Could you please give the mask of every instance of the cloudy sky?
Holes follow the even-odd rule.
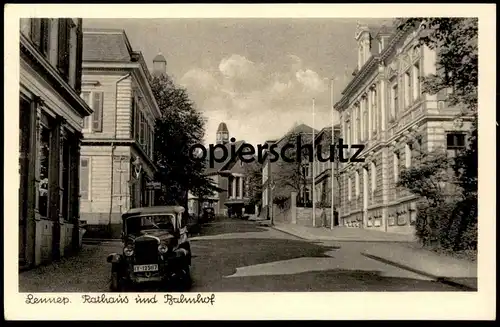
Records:
[[[348,77],[355,67],[357,58],[354,36],[357,21],[373,24],[382,22],[363,19],[287,19],[283,18],[263,19],[218,19],[84,19],[84,27],[120,28],[125,30],[134,50],[142,51],[150,68],[155,55],[160,52],[167,58],[167,70],[177,83],[185,87],[193,100],[207,119],[205,143],[215,143],[215,132],[220,122],[226,122],[231,137],[255,144],[280,137],[296,124],[304,123],[313,126],[312,102],[315,98],[315,111],[314,126],[319,129],[330,125],[332,121],[330,79],[335,76],[334,91],[334,102],[339,100],[342,87],[348,82]]]

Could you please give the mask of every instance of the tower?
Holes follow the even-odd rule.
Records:
[[[167,63],[165,58],[161,53],[158,53],[153,60],[153,74],[155,75],[159,75],[166,74],[166,65]]]
[[[216,137],[216,143],[219,144],[225,144],[229,142],[229,133],[226,124],[223,122],[221,122],[217,130]]]

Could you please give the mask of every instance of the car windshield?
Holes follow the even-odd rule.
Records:
[[[168,230],[172,232],[175,230],[175,226],[176,218],[174,214],[161,214],[157,215],[149,215],[133,216],[126,219],[126,225],[127,233],[131,234],[135,234],[140,232],[144,230],[159,229],[164,229]]]

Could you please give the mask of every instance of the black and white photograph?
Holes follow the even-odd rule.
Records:
[[[53,5],[55,15],[17,5],[18,12],[9,30],[20,35],[9,60],[18,67],[15,75],[6,75],[10,101],[4,110],[8,148],[4,202],[10,202],[9,227],[5,227],[5,251],[16,252],[18,259],[3,262],[14,270],[11,282],[17,288],[20,310],[62,310],[61,306],[94,305],[95,310],[107,310],[100,303],[132,305],[161,302],[206,310],[231,303],[232,293],[296,294],[292,310],[306,304],[311,315],[337,306],[344,292],[377,296],[408,293],[432,298],[443,293],[457,301],[460,296],[478,296],[485,269],[493,269],[484,282],[495,284],[494,256],[482,250],[495,251],[494,230],[479,241],[479,215],[483,232],[495,223],[495,46],[494,6],[440,5],[434,12],[427,3],[418,15],[398,5],[379,5],[372,15],[357,5],[336,15],[335,6],[316,17],[299,7],[288,16],[257,14],[245,16],[245,9],[218,18],[219,6],[203,5],[216,16],[168,16],[167,10],[121,6],[107,5],[113,16],[92,8],[90,17],[68,5]],[[492,75],[485,86],[485,67],[479,68],[479,29],[486,35],[490,54],[481,62]],[[486,171],[492,189],[478,188],[479,160]],[[329,292],[323,304],[303,303]],[[495,310],[488,305],[478,316],[492,318]],[[333,320],[340,313],[333,310],[317,314]],[[481,139],[483,159],[478,158],[478,134],[487,135]],[[403,299],[394,297],[377,307],[387,307]],[[263,304],[247,303],[247,310],[258,311]],[[357,313],[370,305],[359,298]],[[281,315],[294,314],[281,302]],[[483,267],[481,278],[478,257],[480,243]],[[17,233],[11,217],[18,214]],[[434,312],[430,306],[416,311]],[[428,299],[414,302],[423,307]],[[478,203],[479,189],[485,201]],[[482,107],[479,133],[479,102]]]

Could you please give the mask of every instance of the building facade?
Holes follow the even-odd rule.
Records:
[[[324,127],[315,137],[315,145],[317,149],[314,163],[315,167],[314,172],[315,172],[314,185],[315,185],[314,200],[317,208],[326,209],[331,210],[323,210],[324,216],[323,226],[331,228],[339,225],[338,212],[340,204],[339,179],[339,164],[336,145],[340,136],[340,125],[333,126],[333,143],[332,140],[332,127]],[[333,222],[331,219],[331,211],[333,203]],[[319,151],[321,151],[321,161],[318,159]],[[335,147],[330,149],[330,144]]]
[[[121,214],[131,208],[154,205],[154,191],[147,186],[153,182],[156,169],[153,159],[155,120],[161,115],[150,85],[151,75],[141,53],[133,50],[124,31],[120,30],[85,29],[83,36],[83,60],[82,97],[94,111],[84,122],[82,152],[80,166],[81,219],[86,222],[88,234],[104,234],[113,237],[119,237],[121,226]],[[155,62],[155,68],[166,69],[164,65],[159,65]],[[162,58],[154,58],[158,62]]]
[[[85,118],[93,112],[80,97],[82,56],[82,20],[77,18],[44,18],[42,19],[20,19],[20,94],[19,131],[20,143],[19,172],[20,176],[19,195],[19,268],[28,268],[57,259],[79,248],[79,174],[81,131]]]
[[[293,191],[297,196],[297,206],[312,206],[312,188],[313,166],[306,151],[308,147],[312,150],[312,142],[313,128],[304,124],[300,124],[292,128],[282,137],[279,140],[266,142],[268,150],[263,151],[262,178],[262,193],[261,210],[259,216],[269,219],[273,218],[274,199],[279,198],[286,198],[291,196]],[[285,162],[281,156],[275,161],[271,162],[271,156],[270,147],[274,145],[276,151],[279,155],[286,144],[295,144],[296,148],[296,137],[300,137],[303,155],[300,163],[295,161],[290,163]],[[293,150],[293,152],[287,152],[288,157],[291,153],[295,154],[298,149]]]
[[[456,118],[460,112],[458,108],[449,107],[445,101],[447,92],[441,92],[435,95],[423,94],[421,77],[436,73],[436,51],[418,43],[418,37],[421,32],[418,26],[402,30],[384,26],[375,28],[359,25],[355,37],[358,43],[358,65],[351,80],[343,91],[341,100],[334,106],[340,113],[342,139],[348,144],[362,144],[364,149],[359,158],[364,158],[365,162],[354,162],[342,163],[340,168],[341,198],[340,220],[342,225],[408,234],[413,233],[416,219],[416,203],[418,198],[405,189],[396,185],[401,171],[418,165],[418,155],[439,149],[465,147],[465,138],[470,126],[470,121]],[[357,149],[344,150],[344,157],[350,157]]]
[[[227,158],[222,162],[218,162],[214,161],[213,166],[210,163],[210,153],[207,153],[205,174],[211,177],[214,185],[223,191],[217,192],[210,196],[199,199],[191,193],[188,196],[188,206],[189,212],[193,215],[197,215],[200,209],[206,207],[213,207],[216,215],[231,216],[246,212],[247,213],[253,213],[254,208],[249,208],[248,185],[248,179],[245,168],[246,163],[241,162],[238,158],[231,158],[229,154],[231,153],[231,147],[234,147],[236,154],[245,142],[241,141],[231,142],[229,132],[226,124],[221,121],[216,133],[216,147],[214,149],[214,156],[217,158],[222,158],[224,153],[222,147],[226,147]]]

